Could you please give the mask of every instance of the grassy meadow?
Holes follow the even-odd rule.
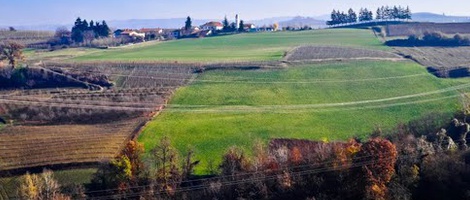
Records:
[[[468,81],[460,80],[439,79],[431,75],[421,66],[412,62],[368,61],[351,61],[295,66],[283,70],[267,71],[262,70],[250,71],[212,71],[204,73],[192,84],[177,91],[169,105],[160,116],[150,123],[138,139],[149,149],[156,144],[157,140],[164,135],[169,136],[176,147],[183,152],[190,146],[196,149],[198,159],[202,161],[196,173],[204,173],[209,161],[219,162],[223,153],[230,146],[237,145],[249,151],[255,140],[267,141],[271,138],[286,138],[342,140],[355,136],[364,137],[371,133],[375,127],[391,129],[401,122],[407,122],[433,112],[443,112],[450,115],[460,108],[458,91],[469,91]]]
[[[280,60],[284,55],[289,50],[300,45],[343,46],[370,48],[381,50],[390,50],[380,43],[369,30],[340,29],[329,29],[327,30],[319,30],[295,32],[250,33],[244,34],[196,39],[187,39],[156,43],[149,45],[137,45],[98,51],[73,58],[74,61],[155,61],[172,62],[176,61],[181,62],[219,62],[242,61],[263,61]]]

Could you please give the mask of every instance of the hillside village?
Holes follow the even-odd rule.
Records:
[[[240,20],[239,15],[236,15],[234,20],[231,24],[226,17],[223,22],[214,21],[210,21],[203,24],[199,26],[185,26],[179,29],[146,28],[136,29],[122,28],[124,29],[118,29],[113,32],[113,37],[118,38],[131,39],[137,41],[162,40],[166,40],[186,38],[199,38],[217,35],[222,34],[228,34],[244,32],[270,32],[278,30],[279,26],[275,24],[267,26],[265,25],[259,27],[252,23],[244,23],[243,20]],[[191,22],[190,16],[185,23]]]

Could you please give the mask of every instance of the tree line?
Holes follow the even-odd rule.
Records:
[[[89,24],[86,19],[82,20],[79,16],[75,22],[73,27],[71,31],[71,38],[74,42],[79,43],[90,41],[94,39],[101,38],[105,38],[110,36],[111,31],[106,22],[107,21],[97,22],[96,23],[92,20]]]
[[[349,23],[353,23],[358,21],[362,22],[363,21],[370,21],[374,19],[373,12],[365,8],[361,8],[359,12],[359,16],[351,7],[347,13],[337,10],[333,10],[331,14],[331,20],[327,21],[327,25],[335,25]],[[377,9],[375,19],[379,20],[384,19],[411,19],[412,14],[408,6],[404,8],[400,6],[395,6],[391,7],[387,6],[382,6]]]

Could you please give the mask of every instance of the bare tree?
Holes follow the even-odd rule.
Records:
[[[18,60],[23,60],[24,58],[22,50],[24,47],[25,49],[24,45],[18,43],[13,41],[6,41],[1,43],[0,44],[0,61],[4,60],[8,60],[8,61],[12,68],[15,68],[16,64],[17,64]]]

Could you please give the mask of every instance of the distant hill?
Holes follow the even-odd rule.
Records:
[[[258,26],[262,26],[266,25],[267,26],[284,21],[287,21],[292,19],[295,18],[291,16],[288,16],[284,17],[276,17],[263,19],[255,20],[247,20],[247,23],[252,23]]]
[[[470,17],[468,16],[448,16],[440,14],[431,13],[425,12],[421,12],[419,13],[413,13],[412,17],[413,19],[413,21],[424,22],[447,23],[456,22],[470,22]]]
[[[300,27],[309,26],[315,28],[325,27],[326,25],[326,21],[322,20],[318,20],[314,18],[308,17],[304,17],[298,16],[289,20],[280,22],[279,25],[282,27],[288,27],[286,26],[295,27]]]

